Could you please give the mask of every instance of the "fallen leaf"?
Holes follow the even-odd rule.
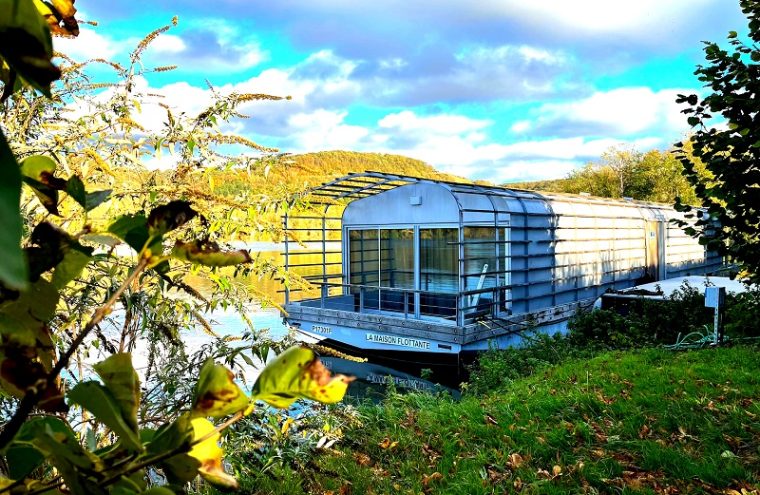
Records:
[[[390,438],[386,437],[377,445],[379,446],[383,449],[385,450],[394,448],[398,445],[398,441],[391,441]]]
[[[520,468],[524,462],[524,458],[518,453],[513,453],[509,455],[509,460],[507,463],[508,467],[515,469]]]
[[[638,435],[640,439],[644,439],[645,437],[649,436],[650,433],[650,429],[648,425],[644,424],[641,428],[638,433]]]
[[[423,486],[427,487],[430,483],[439,480],[443,478],[443,475],[439,472],[436,471],[428,476],[429,475],[423,475],[423,481],[422,479]]]

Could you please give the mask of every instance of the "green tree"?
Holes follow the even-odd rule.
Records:
[[[4,228],[0,234],[0,388],[3,398],[0,410],[0,493],[29,494],[123,495],[184,493],[186,484],[199,476],[224,489],[236,488],[238,482],[224,470],[219,433],[251,412],[258,400],[283,409],[300,397],[330,403],[341,400],[350,378],[330,375],[311,349],[292,347],[264,367],[249,396],[235,383],[233,372],[209,359],[199,363],[187,359],[178,331],[196,324],[210,328],[200,312],[240,302],[227,270],[252,265],[252,273],[272,273],[271,268],[254,262],[247,250],[222,249],[220,243],[246,231],[245,222],[258,214],[257,201],[239,205],[202,193],[194,185],[193,176],[206,173],[200,164],[234,166],[253,161],[244,156],[228,157],[217,146],[235,144],[263,151],[270,151],[243,138],[221,132],[218,124],[232,117],[238,104],[253,99],[276,99],[266,95],[220,95],[198,116],[167,114],[167,124],[161,130],[145,130],[134,118],[147,97],[135,89],[134,79],[145,73],[139,55],[170,25],[150,33],[131,54],[128,68],[109,62],[119,82],[94,85],[82,71],[85,66],[66,59],[61,70],[52,63],[51,28],[76,35],[73,0],[0,0],[0,79],[3,83],[3,120],[0,129],[0,212]],[[168,182],[144,170],[143,163],[163,151],[174,154],[178,165]],[[163,334],[171,347],[166,354],[180,354],[172,383],[147,379],[168,374],[157,348]],[[142,381],[131,363],[136,341],[150,339],[149,362]],[[252,366],[253,344],[211,353],[233,365],[239,356]],[[189,275],[203,274],[214,284],[205,297],[190,285]],[[114,339],[104,328],[111,312],[118,312],[121,320]],[[146,469],[161,471],[167,483],[158,487]],[[82,362],[90,351],[104,359],[86,370],[94,360]],[[71,117],[74,95],[85,110]]]
[[[681,173],[683,166],[670,151],[653,150],[643,153],[633,149],[624,150],[612,148],[603,154],[598,162],[593,162],[580,169],[571,172],[567,178],[551,183],[537,184],[548,191],[575,193],[586,192],[594,196],[618,198],[623,197],[631,197],[638,200],[671,203],[679,196],[684,204],[698,204],[692,187]],[[704,167],[697,166],[697,170],[703,175]]]
[[[707,213],[699,212],[695,227],[685,227],[686,232],[700,239],[701,243],[726,255],[745,269],[752,280],[760,281],[760,126],[758,120],[760,113],[760,45],[760,3],[754,0],[740,0],[740,5],[749,22],[748,39],[743,39],[733,30],[728,36],[730,48],[724,49],[714,42],[705,42],[704,52],[707,64],[697,66],[695,74],[711,92],[701,100],[696,94],[679,95],[677,102],[689,105],[682,112],[688,116],[688,123],[696,130],[688,143],[677,143],[676,148],[684,168],[684,174],[694,188]],[[689,155],[687,148],[689,144],[693,147],[693,156],[704,164],[708,177],[700,173],[698,162]],[[675,207],[694,215],[693,209],[679,200]]]

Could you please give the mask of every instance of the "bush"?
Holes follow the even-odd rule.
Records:
[[[760,337],[760,287],[754,287],[750,291],[728,298],[724,315],[724,333],[730,337]]]
[[[705,325],[712,325],[712,310],[704,307],[704,296],[693,286],[685,283],[665,301],[642,298],[629,302],[625,308],[625,315],[613,310],[595,310],[591,312],[580,312],[573,317],[568,324],[571,339],[577,345],[598,349],[621,349],[674,343],[680,335],[703,329]]]
[[[468,389],[477,394],[492,390],[497,389],[519,378],[529,376],[542,369],[572,359],[589,357],[593,355],[593,350],[575,344],[571,339],[560,334],[550,335],[539,333],[524,334],[525,346],[503,349],[492,348],[480,355],[477,361],[470,368],[470,378],[468,384]]]
[[[568,335],[525,334],[523,346],[501,350],[494,349],[484,352],[470,368],[469,388],[476,394],[500,388],[518,378],[531,375],[541,369],[573,359],[588,358],[600,352],[654,346],[675,343],[679,335],[712,328],[713,310],[704,306],[704,296],[693,286],[684,283],[667,301],[658,301],[641,298],[630,302],[626,307],[626,315],[612,310],[596,310],[578,313],[568,322]],[[724,324],[725,334],[731,338],[760,336],[760,288],[745,293],[727,297]]]

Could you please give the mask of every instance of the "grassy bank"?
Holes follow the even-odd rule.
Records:
[[[760,352],[757,347],[736,347],[675,353],[657,349],[605,353],[590,360],[577,360],[551,367],[482,395],[468,394],[460,401],[426,395],[391,396],[383,405],[360,408],[360,424],[347,429],[343,441],[311,458],[305,468],[295,469],[287,464],[270,469],[266,474],[243,480],[244,489],[252,493],[362,493],[501,493],[518,490],[529,493],[627,492],[672,493],[722,492],[727,489],[757,489],[760,478]]]

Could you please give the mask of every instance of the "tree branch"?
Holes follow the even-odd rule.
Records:
[[[105,303],[96,310],[88,322],[64,354],[60,358],[48,375],[46,381],[35,389],[28,389],[13,416],[6,424],[0,434],[0,450],[5,449],[18,432],[33,409],[38,403],[45,389],[54,385],[60,373],[68,364],[72,356],[88,335],[103,319],[109,313],[111,308],[121,295],[146,267],[148,263],[148,258],[141,254],[139,262],[131,273]]]

